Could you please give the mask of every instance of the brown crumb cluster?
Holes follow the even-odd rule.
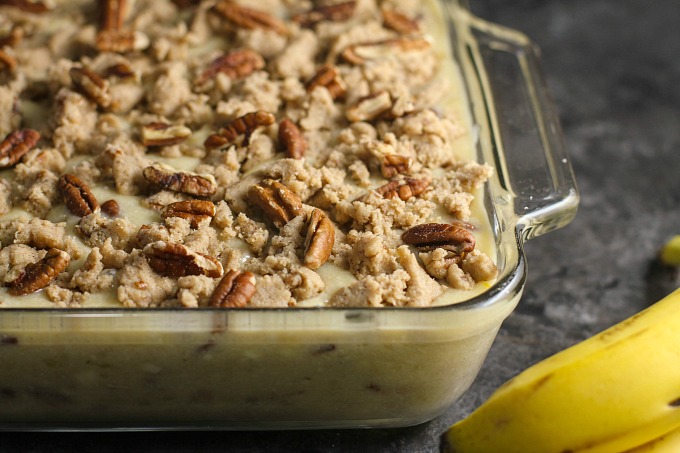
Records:
[[[497,276],[493,260],[475,245],[480,225],[473,225],[473,195],[491,175],[491,167],[465,159],[470,141],[468,126],[441,99],[448,90],[440,52],[426,32],[421,2],[388,0],[313,2],[305,0],[256,0],[99,2],[58,0],[17,8],[21,2],[0,2],[0,281],[13,301],[34,294],[61,307],[81,307],[99,294],[124,307],[294,307],[307,301],[339,307],[428,306],[449,288],[468,290]],[[331,285],[335,271],[355,277],[340,287]]]

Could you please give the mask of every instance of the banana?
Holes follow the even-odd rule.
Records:
[[[676,235],[669,240],[665,243],[661,250],[660,257],[662,263],[668,266],[680,266],[680,235]]]
[[[678,428],[668,433],[641,446],[627,451],[624,453],[676,453],[680,452],[680,428]]]
[[[680,289],[662,300],[622,322],[529,368],[504,384],[484,403],[468,417],[453,425],[444,435],[444,442],[451,451],[458,453],[532,453],[594,452],[611,453],[622,452],[652,441],[680,427]]]

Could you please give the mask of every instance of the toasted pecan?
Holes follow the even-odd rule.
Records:
[[[474,234],[470,231],[460,222],[450,224],[432,223],[423,224],[415,226],[405,231],[402,235],[402,239],[406,244],[415,246],[422,251],[427,251],[440,248],[454,252],[459,254],[473,251],[476,244],[476,240]]]
[[[429,186],[430,180],[425,178],[421,179],[411,178],[406,178],[403,182],[396,180],[390,182],[374,190],[384,198],[389,199],[397,197],[404,201],[406,201],[412,197],[417,196],[424,192]]]
[[[219,73],[223,73],[235,80],[243,78],[258,70],[264,68],[265,64],[264,58],[258,53],[249,49],[239,49],[228,53],[214,59],[195,81],[200,85],[213,78]]]
[[[40,134],[36,131],[31,129],[23,129],[9,133],[0,143],[0,168],[7,168],[14,165],[31,149],[36,145],[40,138]]]
[[[70,262],[70,255],[64,251],[54,248],[50,248],[45,256],[39,261],[35,263],[28,264],[16,279],[6,284],[9,294],[15,296],[25,295],[33,293],[48,286],[60,273],[64,271]]]
[[[264,211],[267,216],[277,227],[281,228],[289,221],[303,213],[301,199],[283,184],[276,180],[266,179],[260,183],[251,187],[248,191],[248,199]]]
[[[279,123],[278,140],[281,151],[284,152],[287,157],[295,159],[299,159],[303,158],[307,149],[307,141],[295,123],[286,118]]]
[[[204,275],[213,278],[221,277],[223,273],[223,268],[220,262],[215,258],[207,255],[192,251],[182,244],[163,241],[156,241],[144,247],[143,252],[151,268],[159,275],[176,278],[189,275]]]
[[[163,218],[176,217],[184,218],[190,222],[191,228],[198,228],[199,224],[205,220],[210,219],[216,214],[216,207],[211,201],[205,200],[187,200],[172,203],[166,206],[161,214]]]
[[[306,87],[307,92],[310,93],[318,87],[325,87],[329,92],[334,100],[340,99],[345,95],[347,88],[336,67],[330,64],[324,64],[319,68],[311,79],[307,82]]]
[[[263,111],[256,111],[244,115],[233,120],[223,127],[216,133],[211,135],[205,140],[204,145],[207,149],[215,149],[235,144],[239,136],[243,136],[242,146],[247,146],[251,136],[258,127],[265,127],[273,124],[276,120],[274,114]]]
[[[332,222],[324,212],[320,209],[314,208],[310,214],[307,223],[307,228],[305,245],[304,264],[311,269],[317,269],[323,265],[329,258],[335,241],[335,229]]]
[[[39,1],[21,0],[0,0],[0,6],[7,6],[16,8],[21,10],[25,12],[37,14],[44,13],[50,10],[45,3]]]
[[[417,21],[394,9],[383,8],[381,11],[383,20],[383,25],[387,28],[402,34],[408,34],[417,33],[421,30]]]
[[[281,35],[286,35],[288,32],[286,24],[270,14],[262,10],[246,7],[229,0],[224,0],[219,2],[213,7],[213,11],[234,25],[241,28],[250,29],[260,28],[270,30]]]
[[[256,282],[255,275],[251,272],[247,271],[241,272],[242,271],[229,270],[220,281],[214,291],[209,301],[209,305],[214,307],[231,308],[242,308],[246,306],[256,291]]]
[[[72,174],[64,174],[59,179],[57,183],[57,187],[62,197],[63,201],[70,212],[78,216],[82,217],[93,213],[99,209],[99,204],[87,185],[79,178]]]
[[[176,192],[205,197],[213,195],[217,189],[217,185],[214,176],[210,175],[201,175],[196,173],[185,171],[179,171],[167,165],[160,163],[155,163],[143,169],[143,175],[146,180],[161,188]]]
[[[180,125],[173,125],[162,122],[152,122],[142,126],[140,135],[142,143],[146,146],[168,146],[178,144],[186,140],[192,135],[192,131],[188,127]]]
[[[399,38],[353,44],[344,49],[341,54],[342,59],[350,64],[361,65],[369,61],[382,59],[390,57],[396,52],[408,52],[425,50],[431,48],[431,43],[427,40],[423,38],[404,38]]]
[[[83,94],[88,98],[97,104],[105,108],[111,106],[111,96],[109,92],[109,82],[103,78],[98,73],[84,66],[82,67],[74,67],[70,69],[69,73],[74,84],[79,90]]]
[[[386,178],[391,178],[400,174],[408,174],[412,161],[411,157],[394,154],[384,154],[381,161],[381,175]]]
[[[293,16],[292,20],[297,23],[302,27],[311,28],[321,22],[338,22],[345,21],[353,17],[356,9],[356,0],[342,2],[316,6],[311,9]]]

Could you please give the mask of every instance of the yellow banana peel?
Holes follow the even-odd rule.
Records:
[[[587,452],[618,453],[638,447],[668,435],[676,441],[679,436],[674,430],[680,428],[680,289],[662,300],[622,322],[529,368],[502,386],[471,415],[452,426],[443,438],[450,451],[458,453],[565,453]]]
[[[680,427],[668,433],[663,435],[639,447],[627,451],[624,453],[676,453],[680,452]]]

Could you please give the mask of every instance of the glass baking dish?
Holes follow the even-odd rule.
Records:
[[[460,304],[426,308],[373,308],[205,309],[3,309],[0,318],[0,429],[258,429],[354,427],[391,427],[418,424],[439,415],[471,385],[502,323],[519,301],[527,276],[522,242],[567,224],[575,214],[579,198],[561,134],[539,68],[536,48],[521,34],[474,18],[463,0],[440,2],[448,23],[452,49],[462,71],[477,136],[478,160],[495,166],[495,174],[485,187],[485,205],[495,234],[499,279],[488,291]]]

